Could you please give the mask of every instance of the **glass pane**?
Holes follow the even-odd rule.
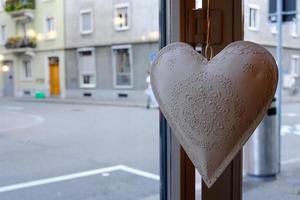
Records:
[[[82,16],[82,28],[84,31],[88,31],[91,30],[91,13],[83,13]]]
[[[0,200],[120,200],[159,200],[160,195],[159,180],[159,111],[151,86],[148,72],[151,64],[159,49],[159,0],[108,1],[104,0],[36,0],[17,1],[5,1],[5,8],[0,14],[0,42],[4,41],[0,48]],[[122,28],[117,30],[115,26],[116,8],[119,8]]]
[[[270,108],[267,114],[246,145],[244,149],[244,175],[243,196],[245,200],[286,199],[298,199],[300,189],[299,184],[300,160],[299,156],[300,154],[300,141],[298,128],[300,112],[299,111],[300,106],[299,101],[299,76],[297,71],[299,68],[300,42],[299,38],[294,36],[295,24],[295,20],[292,19],[295,14],[291,13],[288,17],[286,14],[283,18],[290,21],[282,24],[283,45],[282,50],[282,77],[283,83],[282,88],[278,88],[282,92],[281,112],[282,122],[279,130],[276,121],[280,111],[280,107],[273,105],[274,109]],[[273,56],[276,60],[276,50],[278,35],[278,31],[275,16],[270,17],[269,12],[274,14],[276,11],[276,1],[244,0],[244,7],[245,24],[244,28],[245,40],[256,42],[266,48]],[[297,3],[297,11],[300,8]]]
[[[116,67],[116,73],[117,85],[122,86],[130,86],[131,84],[131,65],[130,60],[129,49],[117,49],[119,50],[114,50]]]

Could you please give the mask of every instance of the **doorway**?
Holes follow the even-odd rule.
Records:
[[[49,60],[49,77],[50,91],[50,95],[53,96],[59,96],[60,94],[60,84],[59,67],[59,58],[57,57],[50,57]]]
[[[2,68],[2,69],[4,76],[4,86],[3,95],[6,97],[10,97],[14,96],[14,73],[13,62],[9,61],[10,62],[4,62]]]

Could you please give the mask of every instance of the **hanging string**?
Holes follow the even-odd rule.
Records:
[[[211,43],[211,26],[210,28],[211,24],[210,11],[210,0],[207,0],[207,9],[206,13],[207,17],[207,26],[206,43],[205,52],[205,56],[209,61],[213,56],[213,51]]]

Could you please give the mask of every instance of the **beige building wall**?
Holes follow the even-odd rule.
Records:
[[[34,96],[36,92],[43,92],[48,96],[50,95],[49,74],[49,57],[59,57],[60,89],[60,96],[65,97],[65,75],[64,32],[64,1],[60,0],[35,0],[36,5],[33,11],[34,16],[27,25],[27,32],[36,35],[38,40],[36,48],[33,48],[26,53],[31,55],[32,77],[31,79],[24,79],[23,62],[24,59],[28,59],[28,56],[23,53],[16,54],[15,50],[6,49],[2,44],[0,48],[0,54],[4,55],[5,61],[12,61],[14,66],[15,96],[20,96],[29,95]],[[20,23],[10,16],[10,14],[4,11],[0,11],[0,27],[2,24],[7,26],[7,38],[21,34]],[[47,35],[46,21],[47,18],[54,18],[54,31]],[[3,92],[3,74],[1,74],[0,88]]]

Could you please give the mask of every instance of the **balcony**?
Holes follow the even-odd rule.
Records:
[[[13,53],[19,55],[17,54],[27,55],[33,57],[34,55],[34,47],[35,49],[37,45],[37,41],[36,37],[32,37],[24,36],[25,37],[19,36],[15,36],[17,37],[12,37],[8,38],[6,43],[5,44],[6,49]]]
[[[18,21],[27,20],[32,20],[34,17],[35,1],[33,0],[25,0],[27,1],[21,0],[6,0],[5,5],[5,11],[14,19]]]

